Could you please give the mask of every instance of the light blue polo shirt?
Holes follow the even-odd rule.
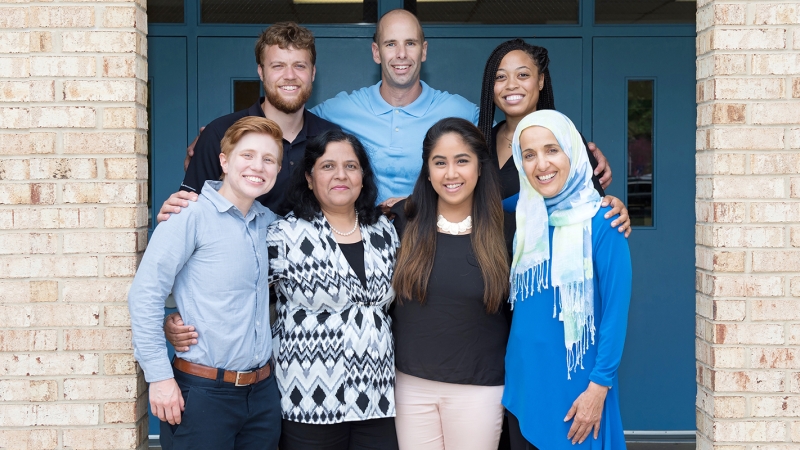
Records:
[[[421,95],[411,104],[401,107],[393,107],[381,97],[379,90],[381,82],[349,93],[342,92],[310,110],[313,114],[339,125],[346,131],[358,137],[369,154],[379,189],[378,203],[392,197],[404,197],[410,195],[421,168],[422,142],[429,128],[438,121],[447,117],[459,117],[477,124],[479,112],[478,107],[461,96],[433,89],[423,82]]]

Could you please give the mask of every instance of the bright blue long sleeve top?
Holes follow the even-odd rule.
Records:
[[[515,302],[513,319],[506,356],[506,379],[503,404],[519,421],[523,436],[536,447],[549,450],[574,448],[614,450],[626,448],[619,406],[617,370],[621,360],[626,335],[628,311],[630,302],[632,273],[629,248],[625,236],[609,225],[612,220],[603,217],[610,207],[600,208],[592,220],[592,240],[595,305],[595,344],[590,344],[583,358],[583,368],[579,367],[567,377],[566,350],[563,325],[553,314],[554,294],[551,282],[548,288]],[[600,435],[596,441],[591,435],[581,444],[572,445],[567,435],[572,422],[562,421],[575,400],[588,386],[590,381],[603,386],[610,386],[604,406]],[[551,249],[554,228],[550,226]]]

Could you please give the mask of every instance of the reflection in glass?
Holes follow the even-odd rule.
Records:
[[[234,80],[233,85],[233,111],[239,111],[248,108],[257,102],[261,96],[261,87],[262,85],[260,80]]]
[[[696,11],[696,0],[595,0],[595,23],[602,24],[637,24],[641,23],[658,24],[695,23]]]
[[[423,0],[404,0],[404,8],[416,14],[422,23],[463,23],[486,24],[578,24],[578,0]]]
[[[628,87],[627,168],[627,202],[632,225],[637,226],[653,226],[653,172],[654,151],[653,147],[654,111],[653,95],[654,91],[654,80],[628,80]]]
[[[147,0],[147,17],[148,23],[184,23],[184,0]]]
[[[377,0],[201,0],[201,23],[257,24],[270,24],[283,21],[293,21],[301,24],[324,23],[375,23],[377,19]]]

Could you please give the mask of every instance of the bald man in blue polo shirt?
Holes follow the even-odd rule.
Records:
[[[435,123],[444,117],[459,117],[477,124],[479,111],[477,106],[460,96],[433,89],[420,79],[421,64],[426,60],[427,46],[421,25],[413,14],[404,10],[393,10],[384,15],[378,23],[372,46],[373,60],[381,66],[381,81],[374,85],[357,90],[349,94],[343,92],[310,110],[318,116],[335,123],[358,137],[369,153],[379,187],[378,202],[390,207],[397,199],[410,195],[421,168],[422,143],[427,130]]]

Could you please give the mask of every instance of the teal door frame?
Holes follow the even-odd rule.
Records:
[[[265,28],[265,24],[255,25],[200,24],[199,0],[184,0],[184,24],[149,24],[149,38],[152,43],[150,78],[152,85],[152,116],[155,123],[151,125],[152,140],[151,157],[153,168],[151,172],[152,218],[151,223],[155,225],[155,214],[163,199],[164,193],[171,193],[180,183],[159,174],[160,164],[176,165],[182,158],[185,145],[194,138],[201,123],[199,109],[202,105],[200,54],[203,40],[209,38],[242,38],[253,39]],[[593,140],[593,100],[596,83],[593,72],[595,51],[594,44],[595,38],[696,37],[695,24],[669,25],[599,25],[594,23],[594,0],[579,0],[579,23],[570,25],[470,25],[424,24],[426,38],[437,40],[466,40],[480,38],[506,39],[519,36],[540,39],[566,38],[577,40],[581,58],[580,91],[580,118],[574,121],[582,124],[581,130],[588,140]],[[307,24],[317,38],[352,38],[371,39],[375,24]],[[180,126],[164,125],[158,117],[164,117],[167,108],[162,107],[164,86],[174,86],[179,93],[176,98],[180,104],[170,110],[186,110],[186,122],[180,122],[180,115],[170,117],[172,122],[178,121]],[[158,67],[155,57],[170,43],[176,43],[175,38],[181,38],[184,53],[181,64],[169,69]],[[685,431],[694,433],[694,402],[688,405],[690,417],[671,427],[673,433]],[[378,15],[403,6],[403,0],[378,0]],[[618,190],[623,188],[625,181],[624,167],[615,167],[615,184]],[[158,434],[157,420],[150,427],[150,434]],[[656,428],[649,431],[664,432],[667,437],[670,431]],[[175,84],[175,80],[181,80],[180,86]],[[437,84],[435,88],[448,89]],[[461,55],[446,56],[455,58]]]

